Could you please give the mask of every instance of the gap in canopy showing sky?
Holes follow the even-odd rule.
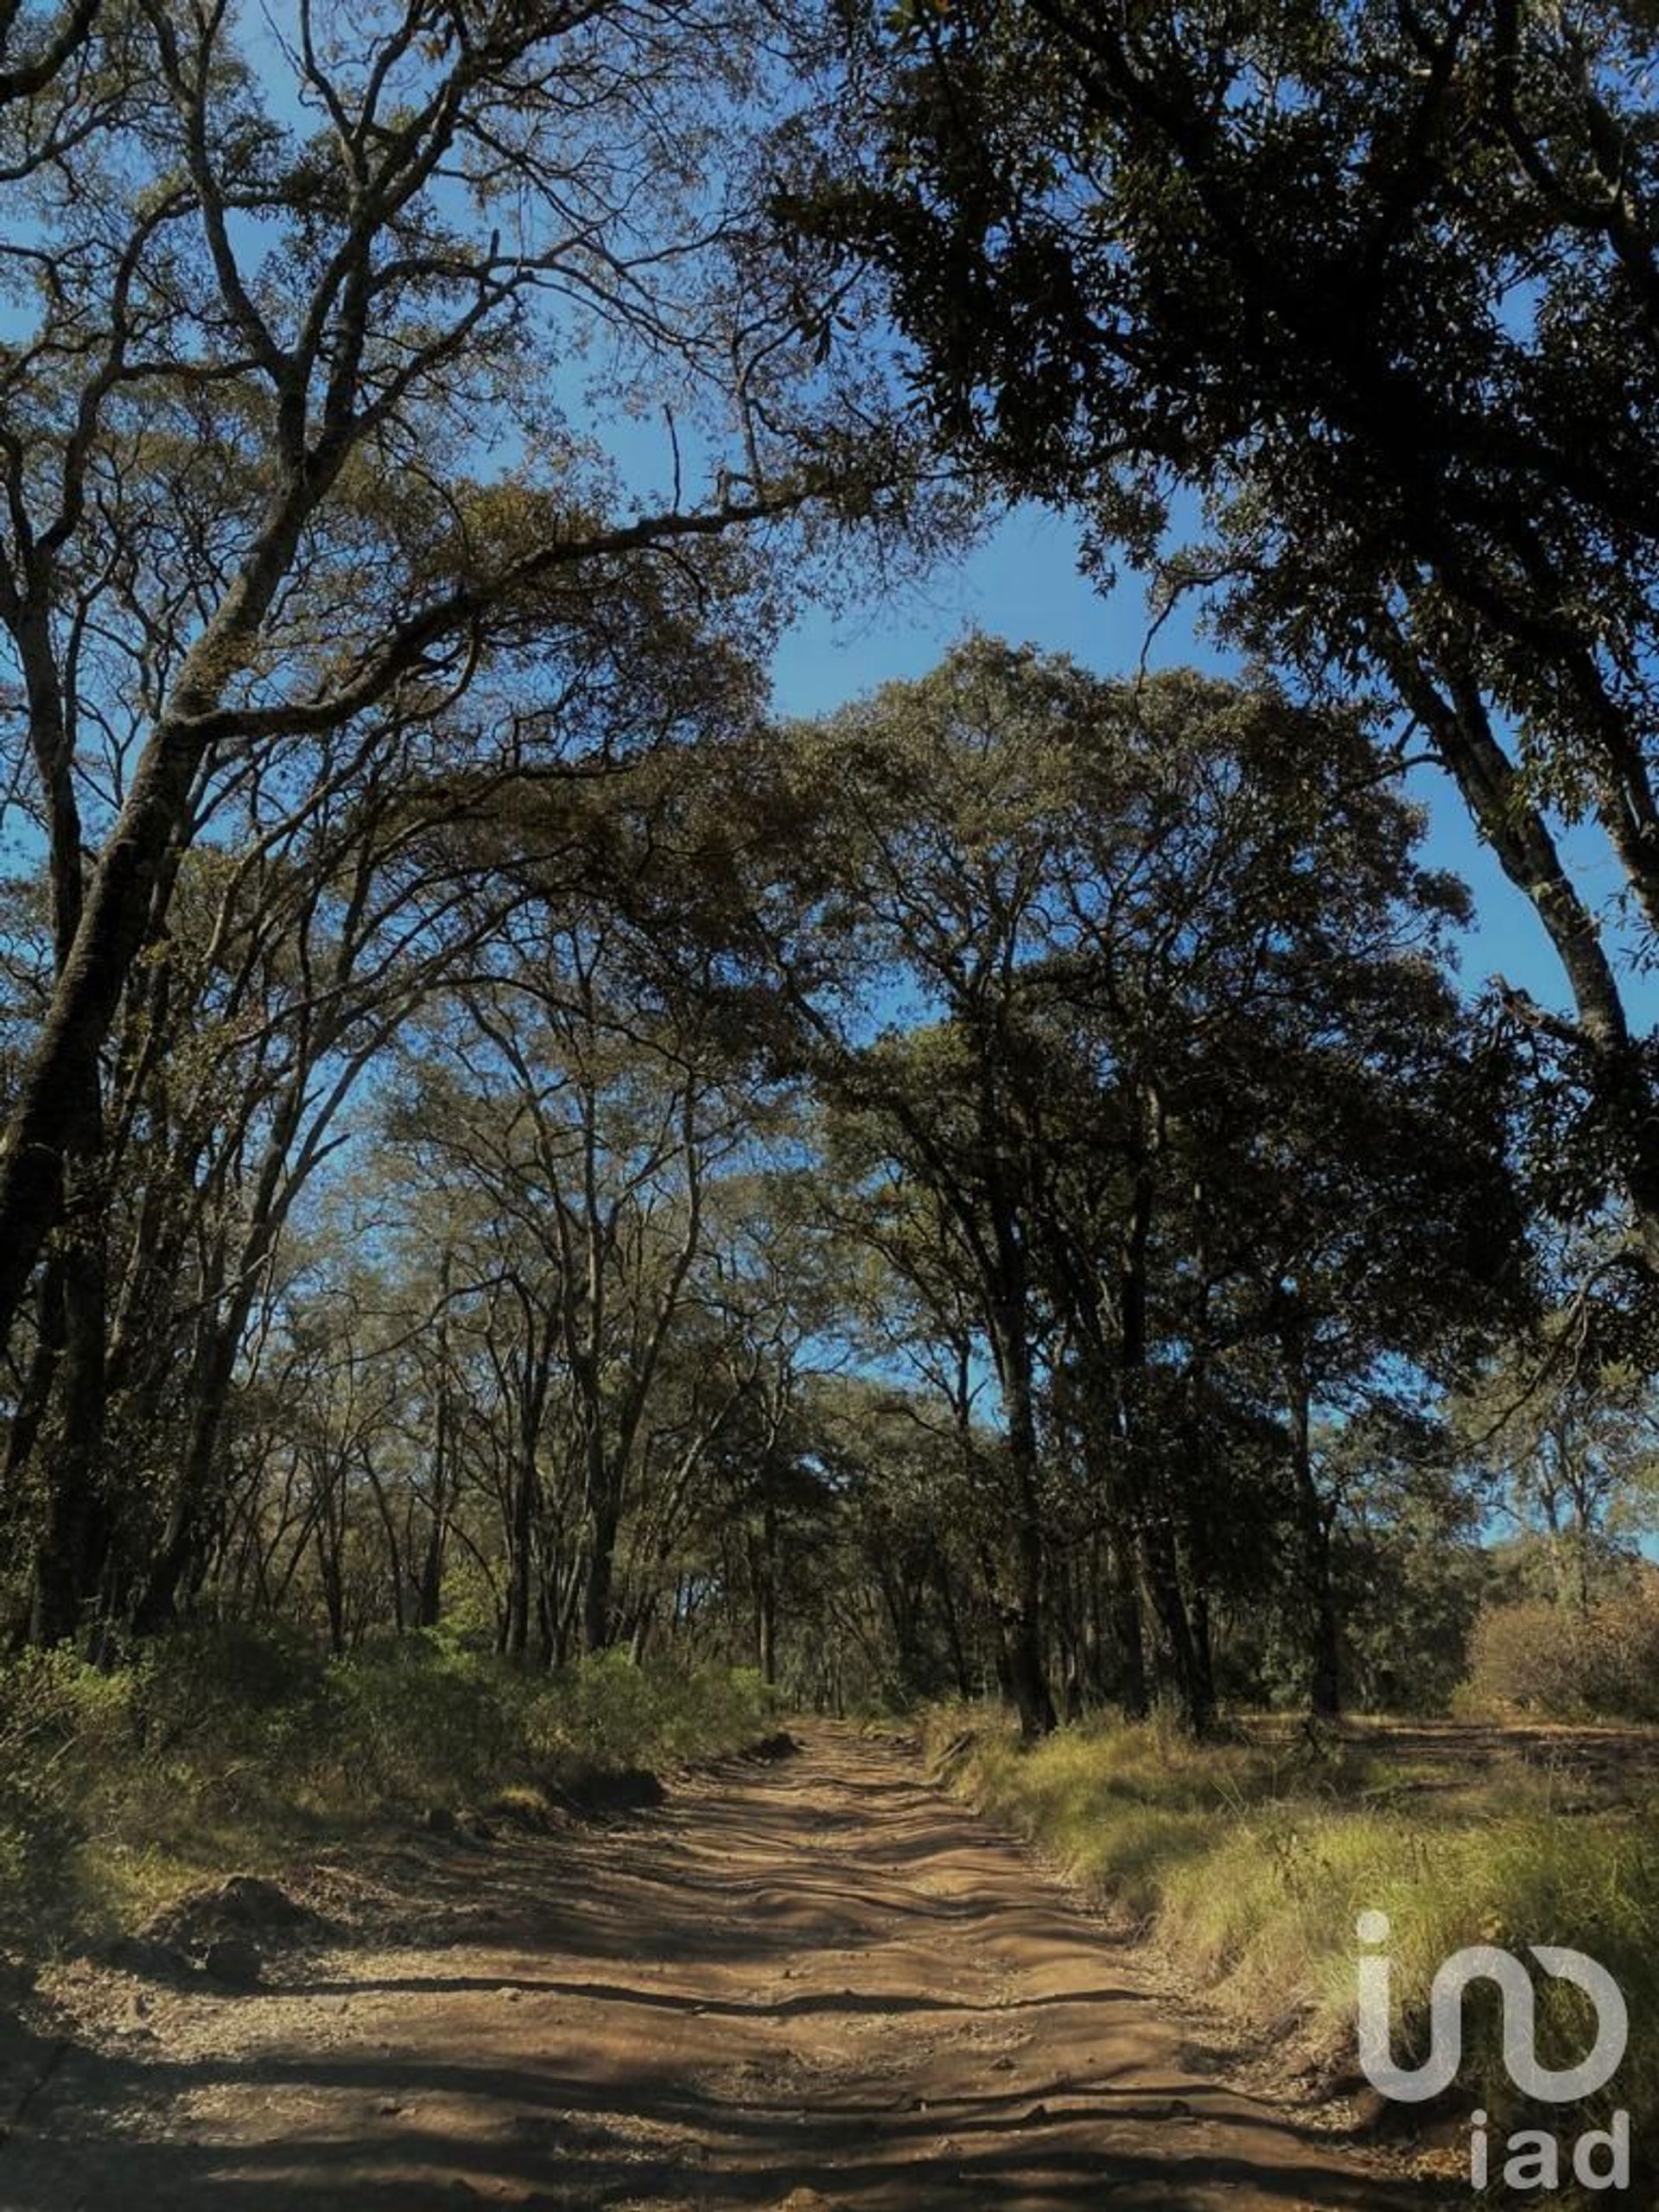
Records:
[[[969,628],[1060,652],[1105,675],[1128,674],[1141,665],[1228,667],[1212,641],[1196,634],[1188,608],[1179,608],[1150,639],[1145,580],[1128,570],[1109,594],[1078,574],[1077,530],[1064,518],[1024,505],[1001,521],[964,561],[941,564],[930,579],[886,604],[855,606],[842,613],[810,607],[782,641],[773,664],[775,707],[785,715],[823,713],[892,678],[920,676]],[[1551,1007],[1568,1010],[1559,964],[1529,902],[1510,885],[1478,836],[1450,779],[1429,767],[1413,770],[1408,786],[1429,813],[1424,859],[1461,877],[1474,893],[1475,915],[1462,946],[1461,980],[1472,994],[1496,975]],[[642,510],[674,504],[677,474],[684,468],[686,494],[704,487],[718,458],[702,425],[650,411],[613,416],[603,440],[618,487]],[[317,125],[300,99],[292,53],[284,53],[270,24],[251,10],[242,22],[271,113],[302,135]],[[1612,855],[1594,833],[1572,832],[1566,842],[1569,862],[1586,896],[1597,906],[1616,899],[1621,880]],[[575,358],[556,376],[578,423],[590,413],[607,380],[592,359]],[[1643,981],[1631,992],[1630,1003],[1643,1019],[1659,1020],[1659,982]],[[521,458],[512,436],[482,467],[486,476]],[[1640,939],[1626,928],[1618,941],[1626,967],[1641,964]]]
[[[1077,571],[1077,532],[1065,519],[1023,506],[999,523],[969,556],[884,605],[838,613],[810,607],[784,637],[773,659],[774,704],[788,715],[823,713],[887,681],[921,676],[969,628],[1067,654],[1103,675],[1124,675],[1139,668],[1192,665],[1220,671],[1230,665],[1211,641],[1198,634],[1186,611],[1179,608],[1151,639],[1145,579],[1126,570],[1113,591],[1103,594]],[[1429,814],[1424,859],[1463,878],[1473,892],[1476,914],[1462,944],[1462,982],[1473,994],[1494,974],[1549,1007],[1567,1009],[1560,966],[1531,905],[1508,880],[1477,835],[1451,780],[1430,766],[1413,769],[1408,786]],[[1568,832],[1564,848],[1585,894],[1599,905],[1615,899],[1620,884],[1617,864],[1595,832]],[[1659,984],[1647,980],[1632,992],[1632,1003],[1646,1019],[1659,1019]],[[1621,949],[1632,964],[1639,958],[1638,939],[1626,931]]]

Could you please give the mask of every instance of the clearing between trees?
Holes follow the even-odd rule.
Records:
[[[473,2201],[518,2207],[972,2208],[972,2212],[1041,2212],[1084,2202],[1194,2212],[1391,2212],[1432,2200],[1427,2183],[1385,2172],[1271,2098],[1230,2085],[1229,2056],[1181,2018],[1147,1964],[1006,1839],[921,1779],[912,1746],[817,1723],[793,1758],[726,1761],[676,1783],[667,1802],[598,1828],[437,1834],[314,1874],[314,1901],[358,1923],[349,1945],[291,1944],[249,1991],[88,1967],[62,1992],[79,2009],[86,2041],[40,2048],[0,2163],[3,2212],[264,2211],[304,2204],[340,2212],[419,2212]]]

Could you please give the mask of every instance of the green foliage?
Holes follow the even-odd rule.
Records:
[[[1161,569],[1164,599],[1199,595],[1236,647],[1330,690],[1387,687],[1458,785],[1482,836],[1531,900],[1558,953],[1578,1018],[1562,1021],[1506,991],[1506,1013],[1533,1042],[1557,1124],[1545,1161],[1558,1205],[1587,1218],[1621,1179],[1650,1255],[1659,1249],[1655,1057],[1620,968],[1645,957],[1596,876],[1600,839],[1564,843],[1560,824],[1593,817],[1617,858],[1641,930],[1659,919],[1652,729],[1659,331],[1653,282],[1659,127],[1645,10],[1408,9],[1383,0],[1318,8],[1243,3],[1195,17],[1176,0],[1147,0],[1103,29],[1098,10],[1008,0],[954,0],[944,25],[856,33],[862,114],[840,119],[817,177],[787,209],[804,233],[884,272],[928,416],[966,474],[1078,513],[1100,572],[1119,555]],[[1211,542],[1173,550],[1168,530],[1196,510]]]
[[[778,1701],[754,1669],[702,1666],[690,1669],[639,1668],[614,1649],[579,1662],[550,1684],[534,1706],[534,1742],[542,1754],[601,1769],[652,1765],[734,1748],[761,1735],[774,1724]]]
[[[90,1801],[101,1777],[111,1774],[130,1757],[135,1738],[133,1677],[102,1675],[66,1650],[26,1652],[8,1663],[0,1675],[0,1945],[24,1944],[37,1932],[41,1912],[58,1910],[79,1886],[79,1853],[88,1834]]]
[[[232,1755],[285,1764],[309,1732],[321,1729],[330,1683],[325,1656],[315,1642],[293,1624],[225,1624],[213,1628],[186,1628],[143,1647],[130,1668],[130,1701],[138,1739],[149,1758],[224,1761]]]
[[[532,1721],[539,1685],[520,1671],[434,1633],[378,1638],[328,1669],[325,1732],[314,1753],[314,1785],[348,1801],[355,1796],[389,1804],[422,1796],[446,1801],[476,1794],[500,1778],[527,1779],[532,1759]]]
[[[775,1726],[775,1699],[748,1670],[637,1669],[615,1652],[550,1675],[522,1670],[435,1632],[382,1640],[334,1662],[289,1631],[241,1629],[185,1633],[156,1642],[129,1670],[105,1674],[62,1652],[26,1654],[0,1672],[0,1943],[29,1948],[107,1929],[198,1874],[278,1862],[311,1837],[514,1789],[531,1791],[579,1786],[585,1776],[664,1765],[738,1750]]]
[[[1467,1675],[1474,1624],[1492,1580],[1491,1555],[1482,1543],[1480,1494],[1466,1482],[1438,1423],[1397,1405],[1348,1423],[1330,1440],[1326,1464],[1344,1509],[1333,1562],[1343,1637],[1344,1679],[1354,1709],[1392,1714],[1444,1714]]]
[[[1588,1246],[1567,1250],[1557,1263],[1574,1288],[1571,1304],[1544,1313],[1532,1330],[1500,1347],[1447,1408],[1452,1433],[1472,1467],[1486,1473],[1507,1516],[1541,1554],[1548,1593],[1586,1605],[1627,1578],[1637,1541],[1655,1526],[1659,1503],[1659,1456],[1655,1451],[1656,1404],[1650,1376],[1651,1289],[1624,1300],[1597,1295],[1599,1276],[1624,1274],[1620,1255]]]
[[[1269,1655],[1280,1683],[1333,1704],[1342,1671],[1336,1585],[1355,1485],[1310,1427],[1322,1408],[1351,1422],[1399,1393],[1402,1365],[1435,1374],[1486,1338],[1518,1294],[1522,1224],[1505,1156],[1512,1064],[1473,1033],[1442,958],[1465,894],[1418,860],[1422,823],[1380,759],[1363,712],[1302,702],[1268,681],[1228,683],[1185,671],[1113,683],[1062,658],[977,637],[931,672],[788,734],[791,773],[825,793],[812,866],[836,855],[849,951],[816,1008],[830,1170],[853,1197],[847,1211],[887,1268],[887,1325],[966,1431],[976,1362],[995,1372],[1007,1477],[1004,1508],[985,1538],[1012,1683],[1033,1732],[1049,1719],[1039,1618],[1068,1611],[1052,1587],[1072,1546],[1110,1547],[1148,1595],[1149,1655],[1199,1727],[1217,1691],[1196,1623],[1232,1610],[1278,1620],[1301,1649]],[[872,973],[905,1016],[869,1034]],[[1093,1694],[1110,1694],[1111,1668],[1068,1653]],[[1450,1687],[1460,1661],[1454,1592],[1447,1606]],[[882,1590],[895,1624],[917,1611]]]

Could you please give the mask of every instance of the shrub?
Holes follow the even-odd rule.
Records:
[[[89,1808],[129,1760],[134,1739],[131,1679],[102,1674],[66,1651],[25,1653],[0,1669],[0,1943],[28,1948],[78,1909],[85,1878],[81,1854]]]
[[[773,1696],[747,1670],[639,1669],[610,1652],[551,1675],[524,1671],[439,1631],[385,1637],[337,1662],[290,1630],[239,1628],[186,1630],[146,1645],[125,1670],[102,1674],[64,1653],[29,1654],[0,1669],[0,1942],[34,1949],[117,1923],[140,1906],[152,1910],[188,1881],[237,1866],[270,1868],[321,1827],[369,1822],[436,1802],[453,1804],[509,1789],[566,1786],[588,1773],[662,1765],[736,1749],[772,1726]]]
[[[753,1670],[704,1665],[688,1671],[637,1667],[620,1650],[583,1660],[550,1680],[538,1703],[535,1740],[539,1752],[570,1755],[580,1764],[602,1769],[639,1767],[733,1751],[764,1734],[774,1717],[778,1701]]]
[[[313,1753],[313,1783],[324,1800],[377,1805],[468,1796],[505,1780],[519,1778],[531,1761],[530,1721],[536,1691],[526,1675],[493,1656],[457,1647],[435,1631],[378,1640],[327,1669],[324,1727]]]
[[[1483,1612],[1476,1630],[1468,1694],[1474,1706],[1563,1720],[1659,1721],[1659,1600],[1639,1590],[1599,1602],[1587,1610],[1538,1599],[1490,1607]]]

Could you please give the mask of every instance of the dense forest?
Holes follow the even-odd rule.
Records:
[[[462,2201],[534,2208],[1364,2207],[1366,2212],[1659,2189],[1659,41],[1630,0],[0,0],[0,2196],[18,2212],[437,2212]]]
[[[1643,19],[1620,8],[1072,6],[1060,0],[772,11],[708,0],[414,0],[276,10],[82,0],[0,10],[0,611],[9,742],[0,962],[0,1629],[15,1664],[50,1646],[116,1672],[181,1631],[278,1629],[337,1657],[423,1634],[554,1671],[591,1655],[752,1666],[793,1700],[844,1712],[1001,1692],[1033,1738],[1086,1711],[1170,1709],[1201,1736],[1224,1707],[1440,1710],[1463,1682],[1645,1717],[1659,1623],[1641,1541],[1656,1513],[1659,1066],[1645,1023],[1659,877],[1654,767],[1655,137]],[[1211,624],[1211,665],[1096,670],[1017,639],[969,634],[930,672],[805,720],[774,708],[770,657],[804,606],[903,603],[1019,499],[1075,517],[1103,588],[1123,563]],[[1560,957],[1559,1003],[1459,966],[1469,893],[1427,858],[1414,765],[1441,766]]]

